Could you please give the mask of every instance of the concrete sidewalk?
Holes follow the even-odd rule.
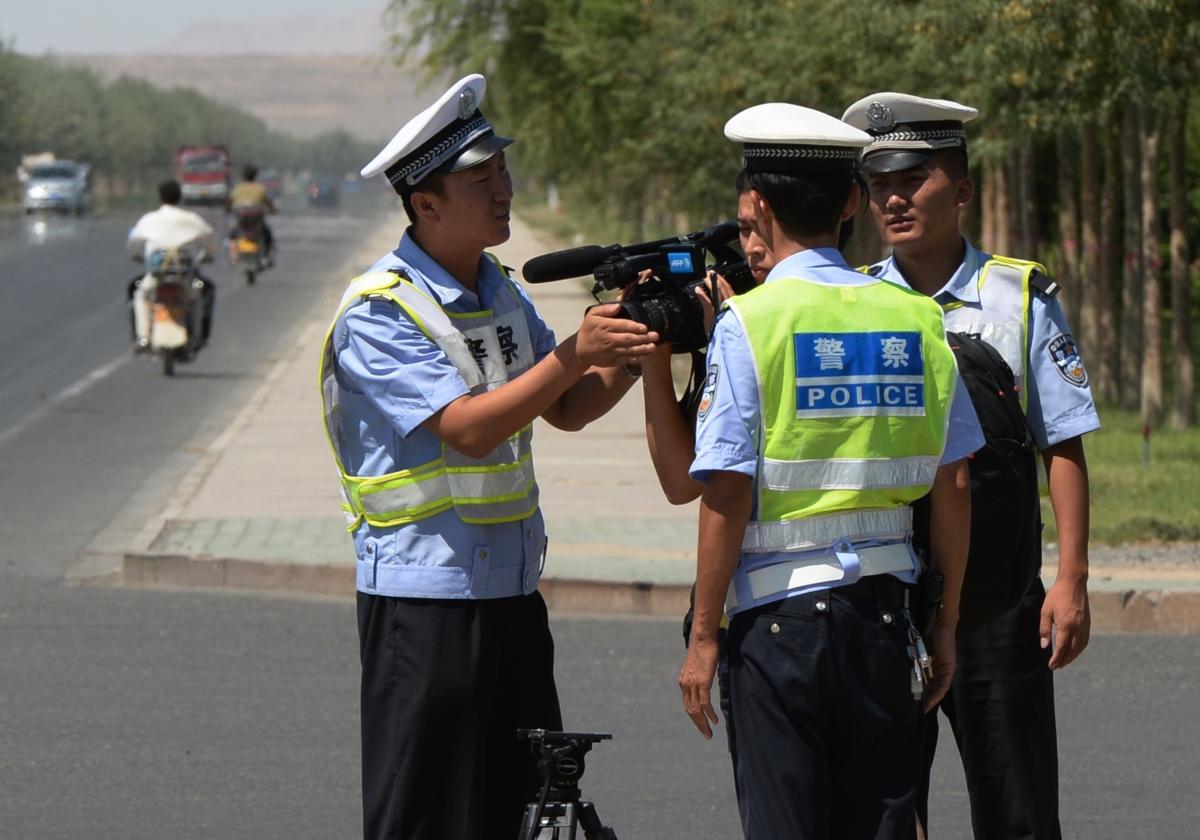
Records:
[[[341,518],[336,474],[322,426],[316,364],[328,322],[347,280],[394,246],[406,223],[396,214],[371,235],[341,276],[330,277],[328,293],[299,328],[295,342],[231,424],[215,438],[195,442],[204,451],[157,512],[149,512],[123,552],[117,578],[128,584],[272,589],[347,596],[354,591],[353,552]],[[579,434],[565,434],[538,420],[535,431],[535,458],[550,542],[542,589],[553,609],[683,614],[694,569],[697,506],[672,507],[657,486],[644,437],[641,388],[637,385],[611,413]],[[1122,549],[1097,549],[1092,575],[1094,626],[1099,630],[1200,632],[1200,558],[1194,546],[1175,548],[1172,563],[1129,565]],[[569,281],[528,287],[540,312],[561,339],[574,332],[590,299],[582,284]],[[512,238],[496,252],[513,267],[555,246],[540,240],[519,218],[513,218]],[[263,477],[272,476],[270,493]]]

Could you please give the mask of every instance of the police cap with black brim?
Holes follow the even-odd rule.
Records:
[[[976,109],[949,100],[931,99],[896,92],[880,92],[865,97],[848,107],[842,118],[844,122],[871,135],[871,143],[865,150],[860,168],[864,173],[879,174],[906,170],[921,165],[943,149],[960,148],[966,150],[967,145],[964,124],[978,116]]]
[[[486,90],[486,80],[481,74],[470,74],[451,85],[436,102],[408,121],[376,157],[361,170],[360,175],[367,178],[383,173],[395,190],[403,196],[413,192],[424,179],[435,172],[455,172],[481,164],[511,144],[513,140],[495,134],[491,125],[479,109]]]
[[[844,172],[848,177],[853,174],[863,148],[871,142],[870,136],[823,112],[790,103],[764,103],[743,110],[728,120],[724,129],[726,138],[742,144],[742,165],[747,172],[792,175]]]

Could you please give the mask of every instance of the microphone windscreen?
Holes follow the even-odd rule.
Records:
[[[542,283],[590,275],[595,267],[601,264],[609,254],[609,249],[592,245],[543,254],[528,261],[522,267],[522,276],[525,281],[531,283]]]

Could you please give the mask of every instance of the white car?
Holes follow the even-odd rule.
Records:
[[[58,160],[53,162],[37,164],[28,170],[23,185],[22,203],[26,213],[33,213],[40,210],[53,210],[81,215],[91,210],[92,200],[90,182],[90,166],[67,160]]]

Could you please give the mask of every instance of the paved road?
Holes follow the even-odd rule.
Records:
[[[219,288],[213,340],[194,364],[182,366],[174,380],[165,379],[148,360],[132,358],[123,298],[125,285],[137,269],[124,253],[123,240],[133,218],[107,217],[78,220],[54,217],[19,217],[0,220],[0,455],[0,567],[42,577],[62,577],[72,559],[142,483],[208,424],[213,433],[269,368],[275,343],[310,306],[371,224],[340,215],[280,216],[274,223],[280,243],[280,265],[251,288],[218,262],[209,272]]]
[[[0,836],[54,838],[348,838],[359,825],[354,614],[351,603],[202,593],[83,589],[11,576],[0,594],[0,810]],[[681,653],[674,621],[561,618],[555,619],[559,678],[568,726],[613,732],[617,740],[594,749],[582,787],[623,838],[733,838],[738,832],[723,743],[700,740],[680,713],[673,680]],[[1061,726],[1064,836],[1092,840],[1196,837],[1196,779],[1200,763],[1193,709],[1200,682],[1200,651],[1188,638],[1100,637],[1076,670],[1060,680]],[[933,825],[941,838],[969,837],[962,786],[949,760],[939,763]]]
[[[249,290],[221,270],[217,341],[185,375],[167,382],[148,365],[129,360],[119,291],[131,271],[118,245],[130,219],[103,218],[42,232],[17,220],[0,220],[0,578],[0,837],[79,838],[337,838],[354,836],[358,823],[356,646],[352,603],[337,601],[70,587],[60,582],[65,568],[131,495],[199,433],[216,432],[269,365],[273,346],[345,257],[344,236],[364,226],[334,220],[280,219],[284,268]],[[680,715],[674,679],[682,650],[674,621],[557,618],[559,673],[568,726],[612,731],[618,739],[595,750],[583,787],[623,837],[736,837],[736,821],[724,747],[702,741]],[[1196,837],[1200,744],[1193,712],[1200,684],[1200,649],[1189,638],[1097,637],[1085,658],[1059,681],[1065,835],[1080,838]],[[933,824],[939,838],[968,837],[963,790],[948,751],[939,764]]]

